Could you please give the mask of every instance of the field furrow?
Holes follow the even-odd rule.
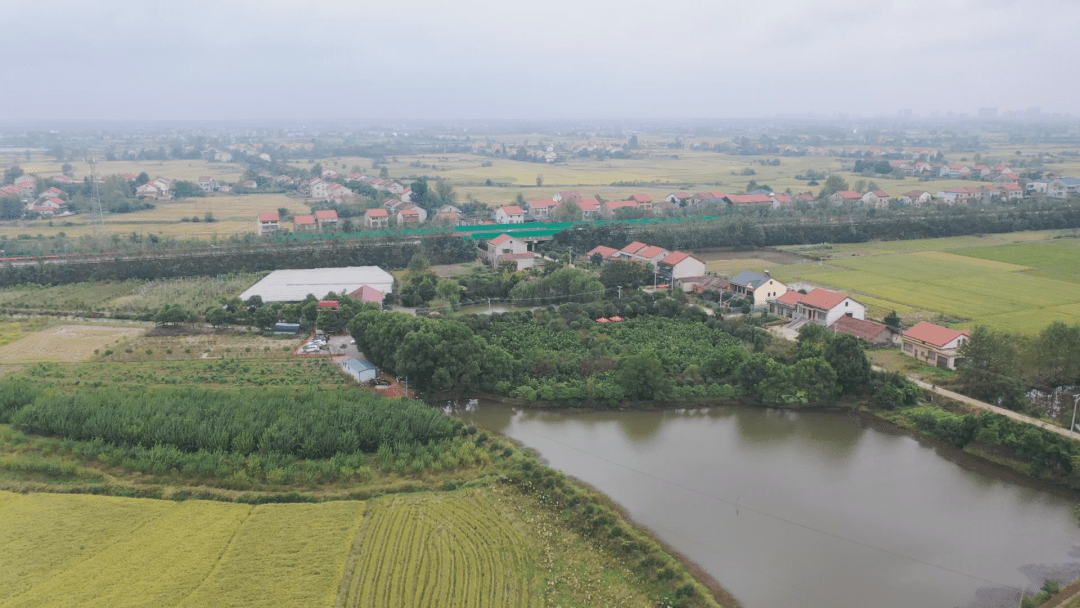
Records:
[[[421,608],[504,606],[527,606],[531,581],[526,566],[527,544],[514,527],[500,518],[491,503],[477,493],[460,492],[452,494],[393,498],[380,503],[370,515],[371,522],[365,536],[348,605],[376,608],[406,605]]]

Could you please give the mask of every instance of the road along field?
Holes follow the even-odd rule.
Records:
[[[96,353],[117,345],[140,335],[145,329],[143,325],[71,324],[61,324],[33,333],[13,342],[0,347],[0,363],[55,362],[81,361],[93,357]]]

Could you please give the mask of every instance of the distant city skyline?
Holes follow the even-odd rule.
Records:
[[[1054,34],[1080,27],[1080,4],[1069,0],[991,0],[856,2],[849,0],[746,2],[677,0],[661,3],[627,0],[550,0],[542,5],[473,0],[450,3],[421,0],[375,3],[202,0],[162,3],[110,0],[103,4],[44,0],[12,4],[3,10],[9,27],[0,43],[10,60],[5,75],[8,93],[0,99],[0,120],[94,119],[113,120],[195,120],[518,119],[761,118],[789,115],[896,117],[902,108],[918,116],[978,116],[982,108],[997,108],[999,119],[1037,107],[1044,116],[1080,114],[1080,84],[1062,75],[1077,54],[1072,37]]]

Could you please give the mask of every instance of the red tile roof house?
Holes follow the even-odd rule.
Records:
[[[537,219],[548,219],[554,211],[559,207],[560,203],[550,199],[543,199],[538,201],[531,201],[526,203],[526,208],[530,217]]]
[[[532,255],[528,249],[528,244],[524,241],[514,238],[509,235],[504,233],[497,237],[488,241],[487,244],[486,258],[489,264],[494,268],[498,267],[501,256],[521,254],[528,253],[530,258]]]
[[[666,201],[677,205],[684,206],[689,203],[692,197],[689,193],[682,191],[677,191],[669,194],[665,199]]]
[[[691,291],[693,287],[693,282],[683,280],[705,275],[705,262],[688,253],[675,251],[666,256],[657,263],[655,272],[659,275],[658,282],[671,284],[674,288],[677,284],[685,291]]]
[[[639,250],[633,254],[633,258],[644,263],[652,264],[656,264],[669,255],[671,252],[658,246],[649,246]]]
[[[650,196],[643,194],[636,194],[631,196],[626,200],[631,200],[638,203],[639,207],[646,211],[651,211],[653,207],[653,201]]]
[[[314,232],[317,228],[316,219],[314,215],[297,215],[293,217],[294,232],[300,233],[301,232]]]
[[[506,206],[495,209],[494,213],[494,219],[496,223],[503,224],[524,223],[524,211],[518,206]]]
[[[796,317],[805,318],[814,323],[826,327],[833,324],[842,316],[850,316],[857,319],[865,319],[865,306],[844,294],[823,289],[815,289],[804,295],[796,307]]]
[[[257,224],[258,234],[262,236],[275,233],[280,229],[280,220],[278,212],[263,212],[258,215]]]
[[[834,204],[849,203],[859,202],[863,196],[858,193],[853,191],[845,190],[836,192],[828,197],[829,201]]]
[[[570,201],[579,202],[581,198],[580,194],[576,191],[562,191],[564,192],[559,192],[554,196],[552,200],[559,203],[570,200]]]
[[[872,344],[882,346],[892,344],[892,332],[888,327],[882,324],[867,320],[862,320],[847,316],[842,316],[827,328],[833,331],[852,335],[866,340]]]
[[[902,352],[923,362],[944,369],[955,370],[960,359],[958,351],[970,335],[968,330],[959,331],[947,328],[923,321],[901,334]]]
[[[594,255],[598,253],[602,256],[604,263],[613,257],[612,256],[618,252],[616,249],[604,246],[598,246],[586,253],[586,259],[591,262]]]
[[[373,228],[377,229],[386,228],[388,225],[389,215],[387,209],[368,209],[365,213],[364,226],[367,228]]]
[[[864,204],[880,209],[884,209],[888,208],[889,196],[884,190],[873,190],[863,195],[860,200]]]
[[[317,210],[314,215],[320,231],[336,227],[339,218],[336,210],[331,209],[329,210]]]
[[[617,252],[614,257],[617,259],[629,260],[633,258],[633,255],[649,246],[645,243],[634,241]]]
[[[606,219],[612,219],[618,209],[629,208],[639,208],[639,204],[635,201],[625,200],[627,201],[612,201],[606,202],[600,205],[600,215]]]
[[[598,217],[600,204],[597,198],[586,198],[584,199],[580,199],[577,204],[582,211],[582,219],[587,221],[595,219]]]

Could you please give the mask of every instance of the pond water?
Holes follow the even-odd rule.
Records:
[[[1071,512],[1072,502],[1027,484],[1019,485],[956,463],[909,436],[865,426],[853,414],[732,407],[654,412],[590,412],[519,410],[495,404],[484,403],[455,412],[467,422],[509,436],[534,449],[553,467],[594,486],[622,505],[632,518],[707,571],[747,608],[811,608],[1016,607],[1019,586],[1036,593],[1043,577],[1070,579],[1080,576],[1080,532]]]

